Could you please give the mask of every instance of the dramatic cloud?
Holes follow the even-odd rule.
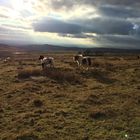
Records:
[[[76,24],[63,21],[56,19],[48,18],[46,18],[42,20],[33,24],[35,31],[44,32],[60,33],[72,34],[81,33],[82,28],[78,25]]]
[[[136,8],[126,7],[122,6],[118,6],[114,5],[116,6],[112,5],[104,5],[100,7],[99,6],[99,11],[102,15],[114,17],[124,18],[128,18],[129,17],[130,18],[131,17],[135,18],[140,17],[140,9]]]
[[[38,43],[67,44],[71,44],[90,46],[122,46],[135,47],[139,48],[140,42],[140,0],[28,0],[0,0],[0,34],[1,40],[13,40],[18,42],[23,40],[29,42],[29,38],[32,43]]]
[[[104,36],[99,36],[96,38],[98,43],[100,44],[104,43],[105,46],[110,46],[121,47],[119,48],[123,47],[127,47],[125,48],[130,47],[137,48],[138,45],[139,47],[140,41],[140,40],[138,36],[137,37],[131,36],[125,35],[127,36],[117,35],[102,35]]]
[[[26,35],[28,34],[24,31],[21,31],[17,29],[15,30],[16,29],[11,29],[11,28],[4,26],[6,27],[1,26],[3,27],[0,27],[0,41],[1,43],[5,43],[8,42],[9,43],[10,42],[15,44],[15,42],[16,44],[18,40],[19,44],[24,44],[31,43],[33,41],[31,36],[30,35]]]
[[[61,33],[72,34],[85,33],[89,33],[106,34],[113,34],[128,35],[133,28],[133,27],[132,23],[126,20],[122,20],[113,18],[103,18],[85,19],[80,19],[71,21],[67,21],[67,22],[50,18],[46,18],[43,20],[41,20],[33,24],[35,31],[44,32],[50,32]]]
[[[112,5],[127,6],[138,6],[140,5],[140,1],[138,0],[50,0],[51,4],[53,7],[58,9],[61,8],[65,7],[65,8],[69,9],[75,6],[76,5],[87,5],[94,6],[107,5],[105,4]]]
[[[79,23],[83,23],[83,27],[85,27],[85,32],[88,32],[100,34],[113,34],[128,35],[133,26],[132,23],[126,20],[114,18],[109,18],[99,17],[101,18],[96,18],[88,20],[79,20]]]

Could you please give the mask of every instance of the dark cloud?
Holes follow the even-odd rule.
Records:
[[[50,7],[54,10],[67,10],[72,11],[73,9],[72,8],[79,8],[80,6],[84,6],[87,8],[88,6],[92,7],[93,5],[93,10],[95,13],[90,12],[85,11],[86,15],[85,17],[80,17],[76,19],[75,20],[73,16],[72,18],[74,19],[65,20],[47,17],[43,19],[34,22],[32,25],[35,32],[45,32],[56,33],[60,36],[72,38],[86,38],[95,40],[100,44],[109,44],[114,45],[135,46],[139,46],[140,44],[140,21],[139,23],[140,15],[140,10],[139,8],[140,4],[140,0],[49,0],[46,2],[45,0],[41,0],[45,2],[44,3],[49,1],[51,3]],[[15,32],[11,30],[10,29],[31,29],[29,28],[23,27],[19,25],[20,26],[14,26],[12,25],[8,27],[6,24],[4,24],[8,29],[0,27],[0,32],[5,35],[16,36],[17,32]],[[27,9],[19,13],[21,16],[26,18],[32,16],[32,12],[31,14]],[[10,7],[7,2],[4,1],[6,0],[1,0],[2,5]],[[100,17],[96,18],[90,18],[96,13],[100,15]],[[2,18],[7,18],[7,16],[0,14],[1,19]],[[24,33],[19,33],[21,37],[25,37]],[[97,36],[92,35],[95,33]],[[94,11],[96,7],[96,12]]]
[[[85,3],[89,4],[93,4],[97,5],[104,4],[117,5],[121,5],[130,6],[140,4],[140,1],[138,0],[81,0],[82,3],[87,4]]]
[[[131,31],[133,27],[132,23],[124,19],[112,18],[107,18],[101,17],[99,18],[95,18],[88,20],[83,20],[83,19],[78,21],[79,23],[83,23],[84,31],[85,32],[95,33],[100,34],[113,34],[128,35],[130,31]]]
[[[103,18],[102,16],[102,18],[86,19],[79,19],[68,21],[67,22],[56,19],[48,18],[46,18],[37,22],[33,24],[34,30],[38,32],[50,32],[54,33],[71,34],[75,34],[88,33],[105,34],[116,34],[125,35],[129,35],[131,30],[133,30],[133,25],[131,22],[124,19],[112,18]]]
[[[34,30],[38,32],[45,32],[58,33],[73,34],[81,33],[82,29],[82,27],[80,25],[73,23],[63,21],[56,19],[50,18],[46,18],[44,19],[39,21],[35,23],[33,23]]]
[[[93,6],[91,5],[96,6],[105,5],[103,4],[108,5],[117,5],[121,6],[119,5],[124,6],[134,6],[139,7],[140,5],[140,1],[138,0],[50,0],[52,7],[59,9],[63,8],[64,7],[68,9],[71,9],[73,6],[78,5],[88,5]]]
[[[104,5],[100,7],[98,8],[100,9],[98,9],[101,14],[107,16],[116,17],[123,18],[127,18],[130,17],[128,18],[132,17],[135,18],[140,17],[140,10],[135,8],[120,6],[116,6],[108,5]]]
[[[140,48],[140,38],[137,36],[123,35],[100,35],[102,36],[98,36],[96,39],[97,42],[98,40],[98,44],[111,45],[109,46],[123,47],[123,46],[127,47],[131,47]]]
[[[69,9],[69,10],[76,5],[88,5],[92,6],[92,5],[96,6],[97,10],[98,13],[102,16],[98,18],[88,19],[88,16],[93,16],[91,15],[95,13],[88,13],[87,17],[85,17],[82,19],[74,19],[71,21],[64,22],[64,21],[54,19],[50,21],[45,20],[39,21],[40,22],[34,24],[34,27],[35,31],[45,32],[52,32],[70,34],[94,33],[101,34],[112,34],[125,35],[129,35],[133,30],[133,23],[136,23],[138,18],[140,18],[140,10],[134,6],[137,6],[140,4],[140,0],[120,0],[122,1],[116,0],[50,0],[53,7],[57,9],[65,8]],[[134,22],[127,19],[134,18]],[[83,38],[83,35],[80,37]]]

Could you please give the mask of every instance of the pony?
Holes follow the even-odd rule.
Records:
[[[47,68],[48,67],[54,68],[54,58],[52,57],[45,57],[42,55],[40,55],[39,59],[41,62],[42,68],[43,70]]]
[[[74,62],[76,62],[78,67],[83,66],[87,66],[87,67],[91,66],[91,58],[88,56],[84,56],[81,54],[77,54],[79,55],[75,55],[73,58]]]

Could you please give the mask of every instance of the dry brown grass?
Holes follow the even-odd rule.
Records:
[[[63,140],[63,139],[70,140],[127,140],[125,139],[134,140],[139,140],[140,138],[139,131],[140,133],[140,120],[139,116],[140,112],[140,96],[139,92],[140,86],[140,75],[139,60],[129,57],[129,59],[121,60],[117,59],[113,55],[111,59],[104,57],[97,56],[92,66],[89,70],[77,69],[76,65],[73,63],[72,58],[73,54],[66,55],[65,53],[53,54],[43,54],[53,56],[55,59],[55,69],[48,69],[43,72],[40,64],[37,60],[39,53],[33,53],[16,57],[19,59],[26,58],[22,62],[27,65],[22,65],[22,69],[17,71],[17,67],[20,65],[16,59],[14,63],[10,61],[10,64],[4,64],[0,62],[0,117],[0,140],[44,140],[48,139],[56,140],[54,139]],[[126,133],[129,137],[125,137]]]

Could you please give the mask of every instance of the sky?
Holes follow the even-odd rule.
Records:
[[[0,43],[19,44],[50,44],[68,46],[101,47],[108,47],[131,48],[140,48],[140,0],[0,0]]]

